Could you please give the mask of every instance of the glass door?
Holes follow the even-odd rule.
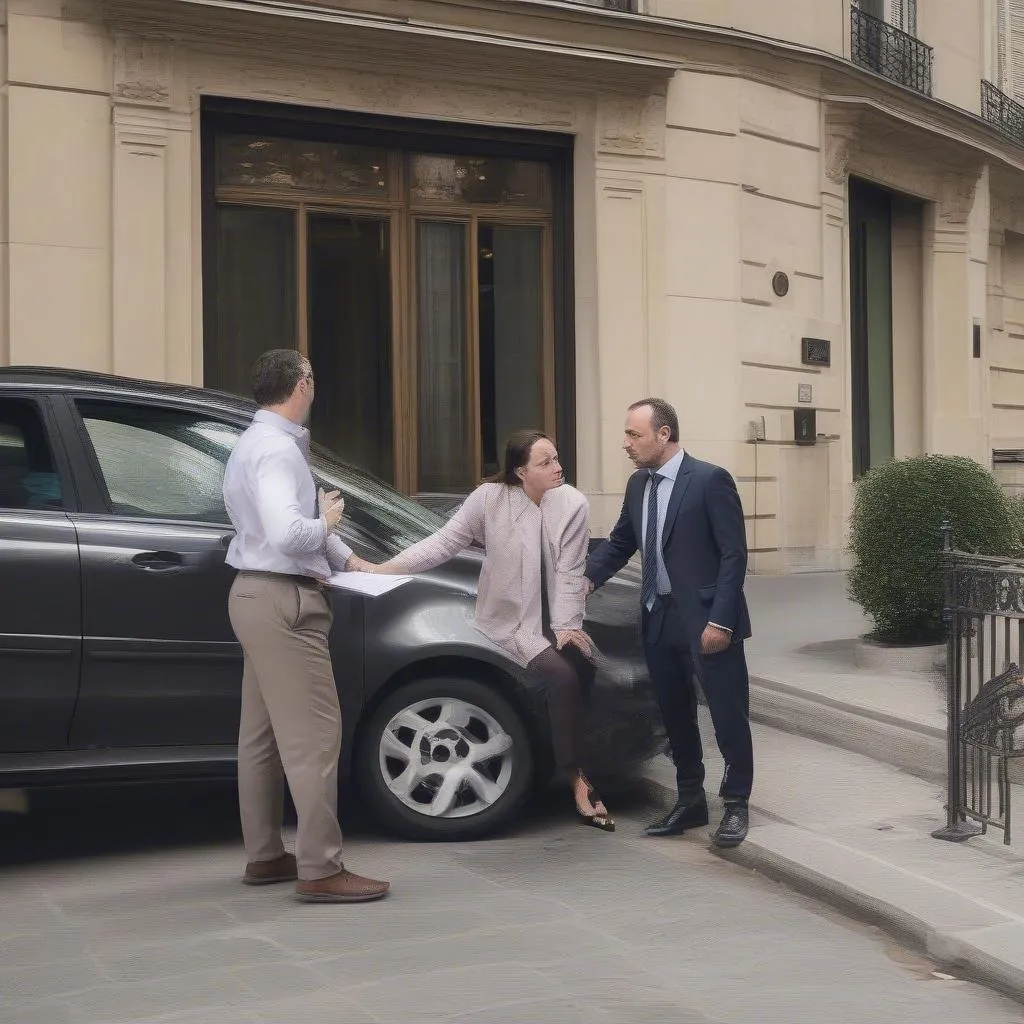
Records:
[[[256,205],[223,205],[216,209],[216,262],[214,307],[216,344],[205,347],[205,380],[207,385],[231,393],[251,397],[250,372],[257,357],[268,349],[291,346],[295,340],[298,311],[296,296],[297,273],[296,230],[296,210]]]
[[[855,478],[894,457],[894,438],[891,195],[884,190],[853,180],[850,184],[852,429]]]
[[[474,487],[473,402],[471,386],[469,333],[468,224],[455,221],[418,221],[415,228],[416,325],[417,347],[417,390],[418,490],[423,493],[463,493]]]
[[[551,429],[546,409],[545,388],[547,356],[544,275],[545,230],[540,226],[482,223],[478,225],[477,253],[478,263],[479,405],[482,475],[491,475],[499,471],[508,435],[521,428]]]
[[[306,219],[307,352],[316,371],[318,400],[314,403],[311,427],[315,438],[350,462],[390,482],[394,480],[391,272],[390,222],[389,218],[313,212]]]
[[[293,346],[310,358],[317,374],[317,394],[312,423],[313,438],[410,494],[464,495],[498,468],[508,434],[519,428],[555,429],[555,286],[553,181],[548,161],[510,156],[423,153],[350,139],[342,130],[331,140],[318,128],[310,139],[296,137],[294,124],[280,123],[280,134],[255,132],[247,119],[231,115],[223,130],[204,120],[204,192],[205,384],[249,396],[251,364],[265,349]]]
[[[423,493],[466,494],[484,477],[498,472],[508,435],[520,428],[551,429],[551,404],[546,389],[550,352],[546,288],[546,240],[544,226],[496,223],[473,217],[466,221],[418,219],[415,234],[416,289],[418,492]]]

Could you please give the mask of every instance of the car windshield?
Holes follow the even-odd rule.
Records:
[[[317,484],[327,490],[340,490],[345,500],[345,510],[340,530],[347,543],[361,556],[373,560],[396,555],[412,544],[424,539],[444,525],[444,519],[368,473],[344,463],[330,450],[314,444],[310,452],[310,465]],[[191,426],[192,431],[202,437],[226,460],[242,432],[242,427],[208,420]]]
[[[366,472],[340,462],[335,454],[317,445],[312,445],[310,455],[310,464],[318,484],[326,489],[340,490],[345,500],[345,508],[342,531],[350,545],[356,550],[368,546],[390,557],[431,535],[444,525],[445,520]]]

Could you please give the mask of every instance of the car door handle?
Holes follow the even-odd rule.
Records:
[[[165,551],[157,551],[155,552],[145,552],[138,554],[132,558],[133,564],[145,570],[153,572],[166,572],[180,569],[184,564],[184,558],[180,553]]]

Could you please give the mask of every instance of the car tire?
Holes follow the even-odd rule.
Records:
[[[486,684],[458,677],[433,677],[407,683],[389,695],[373,713],[362,730],[357,757],[357,781],[368,810],[386,829],[411,840],[471,840],[499,830],[515,819],[532,790],[534,767],[530,738],[521,714],[505,697]]]

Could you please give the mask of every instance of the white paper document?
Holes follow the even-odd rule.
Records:
[[[385,594],[410,581],[414,577],[407,575],[389,575],[347,571],[336,573],[327,579],[327,585],[353,591],[369,597],[376,597]]]

